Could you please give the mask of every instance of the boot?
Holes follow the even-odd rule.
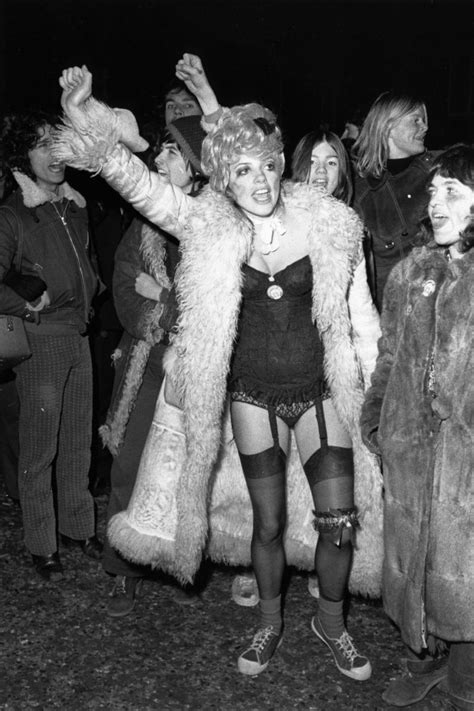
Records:
[[[430,659],[421,661],[417,660],[407,659],[401,660],[405,669],[405,673],[399,678],[390,683],[382,695],[383,700],[388,704],[399,707],[404,707],[415,703],[423,699],[429,692],[433,688],[439,684],[447,675],[447,657],[441,657],[437,659]]]

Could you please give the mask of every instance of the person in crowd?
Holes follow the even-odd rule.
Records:
[[[416,655],[406,662],[406,676],[391,683],[384,695],[385,702],[404,707],[420,700],[447,675],[447,687],[455,708],[474,709],[474,608],[471,601],[474,584],[474,536],[472,476],[473,460],[473,424],[474,244],[474,146],[456,145],[439,155],[433,164],[429,189],[428,219],[422,228],[426,244],[415,249],[393,269],[386,285],[382,315],[382,334],[376,368],[362,409],[361,426],[367,446],[382,456],[385,490],[383,601],[387,613],[399,627],[404,641]],[[428,656],[442,642],[449,643],[449,661]]]
[[[0,438],[0,470],[2,474],[5,491],[8,501],[18,504],[19,500],[18,481],[18,453],[19,449],[18,436],[19,402],[15,382],[15,372],[10,368],[0,369],[0,430],[3,434]],[[0,140],[0,203],[5,200],[11,193],[8,177],[9,172],[3,157],[3,151]],[[2,124],[2,132],[9,122],[9,117],[4,117]]]
[[[349,205],[352,195],[351,167],[347,153],[339,137],[334,133],[322,128],[308,133],[301,138],[293,153],[291,165],[293,181],[314,185],[323,194],[332,195]],[[245,606],[252,606],[258,604],[258,590],[254,574],[247,572],[235,577],[232,586],[232,599],[238,604]],[[319,598],[319,587],[316,575],[308,575],[308,590],[313,597]]]
[[[424,142],[428,127],[427,108],[421,99],[403,94],[386,91],[376,99],[369,111],[353,148],[355,160],[354,208],[362,218],[370,237],[371,255],[369,262],[372,289],[376,305],[381,308],[385,283],[393,266],[412,249],[420,220],[426,207],[428,199],[426,189],[427,179],[435,154],[425,150]]]
[[[195,96],[189,91],[184,83],[175,80],[166,92],[163,106],[164,122],[166,126],[177,119],[182,117],[195,115],[202,116],[202,110],[200,105]]]
[[[339,137],[331,131],[321,128],[321,129],[309,132],[300,140],[295,149],[292,158],[292,179],[296,181],[311,184],[324,193],[333,196],[349,205],[351,201],[353,192],[349,157]]]
[[[350,114],[344,125],[344,130],[340,137],[341,142],[348,153],[351,154],[354,145],[360,133],[364,118],[362,112],[357,108]]]
[[[114,456],[111,474],[111,489],[107,513],[107,522],[117,513],[127,508],[135,483],[140,461],[152,420],[159,391],[163,381],[163,357],[169,342],[169,333],[174,327],[177,316],[176,298],[172,285],[179,258],[177,241],[162,230],[137,217],[126,232],[116,252],[113,280],[114,303],[125,330],[114,359],[116,369],[114,395],[105,426],[101,428],[102,439]],[[154,161],[159,174],[188,194],[196,195],[204,181],[200,162],[201,146],[205,134],[200,125],[200,116],[181,117],[170,123],[160,150]],[[107,609],[109,616],[116,617],[127,615],[134,609],[143,578],[149,574],[149,568],[128,561],[105,540],[103,567],[106,573],[116,576]],[[177,591],[174,599],[180,602],[192,602],[197,597]]]
[[[98,559],[102,553],[102,545],[95,534],[94,505],[88,489],[92,409],[92,385],[90,353],[86,333],[91,300],[97,288],[97,277],[89,261],[86,205],[84,199],[65,182],[65,166],[51,156],[51,132],[56,118],[37,112],[14,115],[3,135],[4,158],[18,185],[18,189],[0,206],[0,311],[24,318],[32,356],[15,368],[20,407],[19,430],[19,470],[18,481],[26,547],[32,555],[36,571],[45,579],[55,581],[62,577],[62,566],[58,553],[57,528],[67,543],[76,542],[87,556]],[[47,287],[37,300],[27,301],[5,283],[5,276],[15,263],[17,249],[21,249],[20,273],[40,276]],[[53,461],[57,495],[57,518],[53,493]]]
[[[110,492],[110,475],[112,460],[110,452],[102,446],[98,432],[100,426],[104,424],[112,396],[114,373],[112,355],[119,343],[123,330],[116,312],[112,291],[112,278],[115,252],[131,220],[129,206],[98,176],[92,179],[86,174],[80,174],[82,179],[78,184],[85,188],[82,192],[87,199],[92,256],[103,287],[92,302],[93,314],[89,329],[94,379],[93,433],[92,442],[92,458],[90,474],[90,492],[96,497]]]
[[[358,423],[363,393],[363,373],[369,374],[375,357],[378,317],[369,294],[362,251],[362,224],[349,207],[308,185],[281,183],[284,162],[281,132],[271,111],[255,103],[224,110],[203,143],[202,163],[211,187],[193,199],[163,176],[153,173],[114,136],[107,144],[92,116],[97,102],[90,96],[92,77],[85,67],[65,69],[60,80],[67,123],[57,136],[55,154],[70,163],[94,171],[100,169],[102,176],[148,219],[181,240],[181,258],[177,286],[180,315],[173,343],[179,358],[175,374],[186,417],[187,453],[184,474],[193,485],[210,477],[219,446],[221,413],[229,389],[233,430],[254,513],[254,529],[251,550],[260,596],[260,625],[251,642],[238,658],[239,671],[253,676],[265,670],[283,638],[281,592],[285,561],[282,536],[285,525],[285,463],[292,427],[315,503],[315,525],[319,532],[315,563],[320,586],[319,608],[311,623],[316,636],[330,648],[339,671],[356,680],[369,679],[372,664],[357,648],[345,627],[342,610],[350,569],[357,514],[353,496],[354,474],[352,444],[358,442]],[[197,516],[206,516],[206,487],[189,502]],[[193,556],[189,539],[194,533],[186,529],[181,545]],[[81,130],[88,126],[87,141]]]

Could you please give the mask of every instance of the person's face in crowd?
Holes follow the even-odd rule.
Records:
[[[165,101],[165,121],[166,125],[177,119],[185,116],[198,115],[202,114],[199,104],[193,95],[184,89],[176,92],[172,92],[167,95]]]
[[[472,218],[471,210],[474,206],[474,189],[456,179],[435,175],[429,188],[430,198],[428,211],[433,229],[435,240],[441,246],[450,246],[459,240],[460,233],[465,229]]]
[[[177,144],[171,140],[163,143],[160,151],[155,159],[155,163],[159,174],[167,177],[172,184],[184,189],[192,184],[192,174],[189,165],[183,156]]]
[[[60,184],[64,181],[65,173],[65,166],[54,159],[51,154],[52,141],[51,136],[51,126],[46,125],[38,128],[38,140],[34,148],[28,152],[31,169],[35,176],[36,182],[39,186],[55,193]]]
[[[327,194],[332,195],[338,185],[340,168],[338,155],[333,147],[328,142],[324,141],[313,147],[311,157],[310,172],[308,182]]]
[[[428,127],[428,123],[426,109],[423,105],[402,117],[392,126],[388,137],[389,159],[396,159],[405,158],[419,154],[424,151],[424,140]]]
[[[276,163],[274,155],[264,156],[241,153],[236,162],[230,166],[230,176],[228,188],[232,196],[241,209],[250,216],[265,217],[272,215],[276,206],[279,197],[281,176],[279,167]]]

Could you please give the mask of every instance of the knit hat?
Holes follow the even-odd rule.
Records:
[[[201,115],[192,115],[179,118],[169,123],[167,128],[173,139],[177,142],[185,157],[193,166],[195,170],[202,174],[203,172],[201,165],[201,150],[203,141],[206,136],[205,132],[201,126]]]

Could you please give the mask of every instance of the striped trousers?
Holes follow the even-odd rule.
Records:
[[[17,375],[16,381],[20,403],[19,436],[19,473],[18,480],[23,519],[25,545],[33,555],[48,555],[57,550],[57,531],[75,539],[84,539],[93,535],[95,527],[93,499],[87,487],[91,453],[92,415],[92,369],[88,339],[75,333],[64,335],[29,335],[32,357],[15,368]]]

